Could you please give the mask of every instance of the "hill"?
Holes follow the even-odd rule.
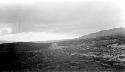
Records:
[[[73,46],[77,45],[90,42],[97,40],[106,40],[117,39],[124,40],[125,38],[125,28],[121,27],[119,28],[115,28],[107,30],[103,30],[95,33],[91,33],[87,35],[82,36],[78,38],[73,39],[65,41],[61,41],[57,43],[60,45],[68,45],[66,46],[71,45],[75,45]]]
[[[5,70],[11,69],[13,70],[17,69],[23,71],[20,69],[39,70],[56,70],[53,72],[57,71],[70,70],[77,70],[93,72],[94,71],[96,72],[102,70],[102,69],[105,71],[109,69],[114,70],[118,69],[118,70],[123,68],[121,67],[125,67],[124,58],[117,58],[120,56],[124,57],[125,55],[125,37],[124,28],[113,28],[115,29],[106,30],[98,32],[97,33],[89,34],[88,38],[83,37],[72,39],[67,40],[55,41],[45,43],[39,42],[20,42],[6,43],[0,44],[0,54],[0,68],[5,69],[3,68],[7,68]],[[98,36],[93,36],[93,34],[95,35],[98,34]],[[102,34],[105,33],[105,35]]]
[[[103,36],[116,35],[125,35],[125,28],[121,27],[119,28],[115,28],[107,30],[103,30],[95,33],[91,33],[87,35],[80,37],[82,39],[90,38],[94,38]]]

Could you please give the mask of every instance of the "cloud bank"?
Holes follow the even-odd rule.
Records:
[[[61,33],[55,33],[41,32],[25,32],[23,33],[11,34],[0,36],[0,40],[3,41],[10,41],[14,42],[12,41],[17,42],[25,42],[38,41],[46,41],[57,40],[70,39],[76,38],[79,36],[75,36],[67,34],[61,34],[63,33],[59,34]]]

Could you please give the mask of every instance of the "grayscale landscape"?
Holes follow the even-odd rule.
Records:
[[[44,43],[40,42],[12,42],[4,43],[4,41],[0,44],[1,52],[0,57],[1,57],[0,61],[0,65],[1,71],[8,71],[13,72],[17,71],[26,72],[44,72],[42,71],[49,72],[99,72],[116,72],[122,71],[124,72],[125,66],[125,28],[121,28],[115,28],[98,32],[90,34],[77,38],[68,40],[56,41],[48,42]]]
[[[125,72],[125,8],[124,1],[118,0],[8,0],[4,1],[0,0],[0,72]]]

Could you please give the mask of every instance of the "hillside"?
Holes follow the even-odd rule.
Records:
[[[90,38],[94,38],[103,36],[116,35],[120,35],[118,34],[123,35],[125,35],[125,28],[121,27],[119,28],[115,28],[107,30],[103,30],[95,33],[91,33],[87,35],[80,37],[82,39]]]
[[[99,36],[92,38],[94,37],[83,39],[85,38],[79,38],[67,40],[57,41],[53,42],[55,41],[45,43],[35,42],[20,42],[6,43],[0,44],[0,52],[1,50],[0,58],[1,56],[0,63],[0,69],[1,67],[3,71],[6,70],[8,71],[9,69],[14,70],[16,69],[17,71],[26,72],[21,70],[28,70],[32,72],[37,71],[47,71],[49,70],[51,72],[61,71],[65,71],[65,70],[70,72],[75,71],[77,72],[78,71],[92,72],[113,70],[110,72],[114,72],[116,70],[123,70],[125,67],[125,58],[124,60],[125,54],[125,41],[124,28],[115,28],[113,29],[107,30],[99,32],[96,32],[100,35]],[[101,32],[105,32],[106,35],[102,36],[101,37]],[[113,33],[108,33],[111,32]],[[93,34],[88,34],[91,35]]]
[[[91,33],[87,35],[85,35],[81,37],[69,40],[65,41],[61,41],[57,43],[60,45],[77,45],[82,44],[86,42],[90,42],[94,40],[100,40],[104,39],[102,40],[113,39],[121,39],[119,40],[123,39],[124,41],[125,35],[125,28],[121,27],[119,28],[115,28],[107,30],[103,30],[95,33]]]

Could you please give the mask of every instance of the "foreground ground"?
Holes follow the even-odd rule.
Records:
[[[6,62],[5,68],[1,68],[1,71],[6,72],[124,72],[125,70],[124,62],[125,50],[125,37],[113,36],[109,36],[105,37],[102,37],[93,39],[81,40],[68,41],[52,43],[53,44],[43,44],[42,46],[42,43],[37,44],[31,43],[30,44],[22,43],[17,45],[15,42],[13,47],[13,43],[8,45],[0,45],[8,47],[12,46],[11,48],[15,47],[16,44],[16,49],[26,49],[26,51],[20,50],[23,52],[15,52],[14,54],[17,60],[16,60],[15,64],[11,64],[11,62],[12,61],[8,62],[13,66],[9,66]],[[13,51],[12,53],[12,57],[9,58],[9,59],[12,60],[13,54]],[[27,51],[27,49],[32,49],[32,51]],[[123,58],[118,58],[121,54]],[[8,61],[8,56],[4,59],[6,60]],[[4,58],[2,54],[0,54],[2,57]],[[46,47],[48,49],[43,49]],[[3,59],[1,59],[1,60],[5,60]],[[37,49],[39,50],[36,50]]]

